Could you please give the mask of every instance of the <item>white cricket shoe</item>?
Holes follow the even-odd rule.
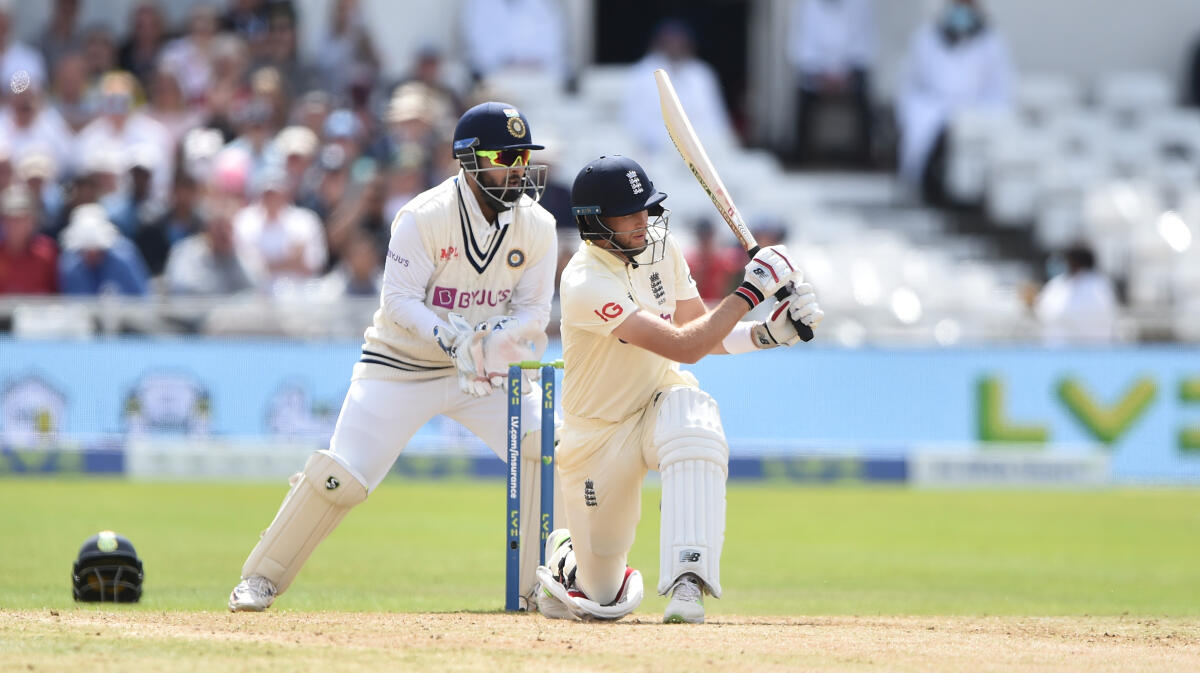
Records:
[[[700,580],[693,573],[685,573],[678,578],[672,588],[671,598],[664,613],[663,623],[703,623],[705,616]]]
[[[272,604],[277,592],[275,585],[265,577],[255,575],[243,579],[231,592],[228,605],[230,611],[235,612],[245,611],[262,612]]]

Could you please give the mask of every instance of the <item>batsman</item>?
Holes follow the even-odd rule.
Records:
[[[710,311],[700,298],[679,246],[669,234],[664,198],[638,163],[616,154],[593,160],[576,176],[571,195],[573,213],[583,242],[563,271],[560,284],[564,370],[562,401],[564,424],[557,453],[559,479],[568,528],[554,531],[546,542],[546,566],[538,567],[540,611],[549,618],[618,619],[636,609],[642,598],[642,577],[626,563],[640,516],[641,489],[647,470],[659,470],[662,483],[659,594],[671,596],[664,622],[704,622],[703,594],[721,597],[720,562],[725,526],[725,489],[729,452],[716,403],[679,364],[696,362],[707,354],[742,353],[800,342],[794,320],[813,328],[824,318],[811,286],[805,283],[783,245],[761,248],[745,268],[744,282]],[[789,290],[763,322],[738,322],[742,316],[781,289]]]

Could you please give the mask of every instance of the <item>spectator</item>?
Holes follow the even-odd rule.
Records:
[[[343,109],[334,110],[326,119],[322,132],[322,137],[325,142],[341,148],[347,161],[352,164],[362,155],[362,142],[365,138],[364,130],[357,116],[349,110]]]
[[[134,245],[120,234],[116,227],[109,221],[102,207],[97,204],[85,204],[71,213],[70,224],[62,233],[64,252],[59,258],[59,284],[63,294],[94,295],[111,292],[127,295],[145,295],[148,288],[148,277],[144,263]]]
[[[322,221],[329,220],[335,207],[342,201],[348,190],[350,182],[350,165],[346,160],[345,153],[341,147],[336,145],[327,145],[320,150],[317,159],[318,178],[315,191],[303,195],[306,200],[298,204],[316,213]]]
[[[93,86],[97,86],[103,76],[117,68],[117,61],[115,39],[108,27],[102,24],[94,24],[84,29],[82,39],[82,49],[88,82]]]
[[[260,174],[273,159],[270,146],[273,132],[270,126],[271,116],[271,105],[266,100],[252,99],[241,104],[235,112],[233,120],[238,132],[237,137],[229,143],[228,148],[242,152],[249,157],[251,164],[251,177]]]
[[[394,166],[387,176],[380,174],[362,175],[352,179],[351,192],[336,205],[329,219],[327,235],[331,260],[328,266],[331,267],[340,260],[353,237],[360,232],[372,238],[381,254],[388,246],[391,234],[391,222],[399,208],[388,198],[390,189],[410,190],[420,183],[419,167],[415,165],[405,166]],[[412,196],[422,190],[418,189]]]
[[[257,51],[253,64],[255,68],[267,66],[275,68],[279,73],[288,97],[294,96],[306,89],[311,77],[299,58],[298,41],[294,14],[291,10],[274,9],[270,11],[269,27],[266,39]]]
[[[273,161],[281,162],[287,175],[289,193],[294,195],[295,200],[299,202],[307,200],[315,190],[318,178],[313,165],[319,139],[313,132],[304,126],[290,126],[280,131],[273,141],[271,151]]]
[[[393,87],[393,101],[401,88],[409,84],[419,84],[424,85],[427,95],[433,99],[439,117],[446,117],[451,125],[465,109],[457,88],[449,84],[443,69],[443,59],[441,51],[435,45],[426,45],[417,50],[413,67],[410,73]]]
[[[816,110],[832,101],[848,100],[854,108],[856,135],[853,154],[857,162],[864,165],[869,163],[872,127],[869,75],[876,48],[875,20],[873,0],[794,0],[789,39],[789,59],[798,77],[799,100],[798,104],[796,153],[801,162],[810,159],[813,154],[813,128]]]
[[[927,201],[936,204],[944,201],[943,179],[946,125],[956,112],[964,108],[1005,106],[1009,104],[1013,85],[1013,68],[1005,41],[993,28],[975,0],[950,0],[936,21],[919,28],[910,47],[906,76],[902,79],[897,104],[897,117],[900,133],[900,174],[911,186],[920,188]]]
[[[234,122],[238,110],[250,96],[247,73],[249,72],[250,57],[248,48],[242,40],[231,35],[218,35],[214,41],[212,79],[207,98],[207,109],[209,116],[207,125],[220,130],[226,142],[232,141],[237,135]]]
[[[63,204],[54,218],[42,221],[42,233],[58,240],[61,246],[61,239],[62,233],[69,224],[71,215],[80,207],[85,204],[91,204],[97,202],[100,196],[100,180],[96,174],[81,171],[68,178],[65,183]]]
[[[8,100],[9,105],[0,111],[0,138],[5,139],[12,155],[18,159],[35,152],[48,153],[58,167],[67,166],[72,159],[72,143],[73,133],[61,116],[52,106],[45,104],[40,85],[31,85],[19,93],[10,93]]]
[[[719,302],[740,281],[745,261],[744,256],[739,249],[728,246],[721,246],[716,240],[713,222],[706,218],[696,222],[696,247],[685,257],[702,300],[711,305],[715,302]]]
[[[143,146],[134,146],[127,155],[125,163],[126,173],[123,188],[119,189],[111,199],[102,199],[102,203],[107,206],[110,219],[123,235],[132,239],[143,229],[152,225],[164,211],[165,198],[158,199],[153,196],[151,182],[157,156],[153,149]]]
[[[46,65],[50,72],[54,70],[60,57],[73,50],[80,40],[77,32],[78,0],[55,0],[48,24],[40,39],[40,45]]]
[[[234,32],[238,37],[247,42],[255,43],[264,40],[268,29],[268,16],[266,4],[263,0],[231,0],[229,8],[221,18],[221,26],[223,30]]]
[[[206,4],[196,4],[190,12],[187,34],[169,43],[164,47],[160,59],[160,66],[175,73],[188,103],[193,104],[203,103],[212,80],[213,50],[218,27],[218,17],[214,7]]]
[[[551,0],[508,0],[504,2],[493,0],[466,0],[462,8],[460,28],[468,65],[476,78],[485,78],[501,70],[510,69],[538,71],[552,76],[565,84],[569,74],[568,60],[565,48],[565,24],[560,4]]]
[[[1118,306],[1114,291],[1108,278],[1096,271],[1094,253],[1087,247],[1079,244],[1065,252],[1066,270],[1050,279],[1035,299],[1034,313],[1041,326],[1044,341],[1052,346],[1083,343],[1097,344],[1108,343],[1114,339]]]
[[[663,22],[655,32],[648,53],[630,69],[623,113],[625,124],[642,149],[651,152],[665,151],[673,146],[663,124],[654,72],[661,68],[666,70],[694,128],[710,151],[738,144],[724,104],[718,79],[710,65],[696,57],[694,35],[683,21],[673,19]]]
[[[156,73],[162,71],[158,64],[160,52],[167,43],[166,23],[157,0],[140,0],[131,14],[129,34],[117,53],[118,64],[120,68],[133,74],[145,89],[153,90],[154,86],[153,79]]]
[[[149,76],[150,96],[146,111],[147,116],[161,124],[166,131],[172,146],[177,148],[187,132],[202,125],[205,121],[206,113],[202,108],[187,105],[177,78],[173,72],[159,67]]]
[[[307,128],[319,137],[322,133],[326,119],[333,109],[330,96],[325,91],[316,90],[305,93],[296,104],[293,113],[294,121],[298,124]]]
[[[61,57],[55,69],[50,102],[52,106],[62,117],[73,133],[77,133],[93,119],[94,109],[88,97],[89,91],[89,83],[85,57],[82,52],[69,52]]]
[[[156,276],[163,274],[171,248],[186,238],[202,231],[204,224],[197,211],[198,189],[194,179],[184,171],[179,171],[174,182],[169,210],[148,224],[141,227],[132,238],[146,263],[150,274]]]
[[[218,196],[207,199],[207,221],[199,231],[180,241],[171,248],[165,265],[164,278],[166,290],[172,294],[227,295],[253,289],[258,283],[260,273],[249,256],[241,253],[235,244],[233,219],[238,209],[238,200]]]
[[[377,297],[381,291],[382,253],[375,239],[365,231],[356,230],[351,235],[343,252],[342,258],[338,265],[320,280],[317,289],[318,298],[331,299],[342,297]]]
[[[0,192],[6,189],[12,184],[15,173],[13,162],[8,146],[0,138]]]
[[[378,137],[368,152],[378,160],[384,162],[393,162],[402,148],[418,148],[422,154],[425,187],[429,186],[454,172],[452,167],[453,157],[447,149],[446,131],[450,110],[439,103],[435,93],[425,85],[417,82],[411,82],[396,89],[388,106],[386,117],[388,132]]]
[[[25,79],[13,77],[19,72],[27,73],[29,83],[45,86],[46,80],[46,68],[42,55],[37,51],[15,39],[11,33],[11,22],[14,4],[13,0],[0,0],[0,74],[6,87],[9,83]]]
[[[141,112],[133,109],[134,101],[138,91],[137,82],[130,74],[122,71],[107,73],[100,81],[98,107],[101,116],[90,123],[81,131],[77,139],[77,154],[84,157],[99,154],[111,155],[114,151],[127,155],[134,147],[146,147],[145,151],[154,153],[153,193],[156,198],[165,198],[173,171],[174,146],[169,133],[163,125]]]
[[[57,247],[52,239],[37,232],[36,212],[32,196],[23,185],[15,185],[0,193],[0,294],[52,294],[57,292]]]
[[[311,279],[324,269],[327,257],[325,234],[315,214],[311,211],[294,205],[287,191],[287,178],[282,168],[271,166],[257,177],[258,200],[238,212],[234,219],[234,234],[239,246],[254,260],[254,264],[265,269],[267,282],[272,285],[290,281]]]
[[[346,93],[347,75],[365,66],[367,71],[372,73],[378,70],[379,61],[366,24],[359,0],[335,0],[331,8],[331,16],[328,26],[328,32],[321,41],[322,47],[316,55],[316,74],[330,93],[336,96]]]
[[[35,217],[39,223],[48,223],[57,218],[63,205],[64,193],[60,184],[56,180],[57,171],[53,158],[47,153],[37,150],[25,154],[15,165],[16,179],[22,181],[28,189],[34,204]]]

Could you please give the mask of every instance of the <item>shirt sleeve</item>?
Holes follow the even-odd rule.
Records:
[[[509,304],[511,314],[519,320],[522,326],[534,327],[539,331],[544,331],[548,323],[554,291],[554,278],[557,265],[557,235],[554,227],[549,227],[549,235],[551,239],[544,254],[537,260],[532,262],[521,276],[516,285],[513,298]]]
[[[426,289],[434,271],[434,263],[424,248],[414,216],[407,212],[401,212],[393,229],[385,261],[384,278],[381,301],[384,312],[391,321],[432,340],[433,327],[447,324],[425,305]]]
[[[561,284],[561,305],[563,325],[585,330],[606,337],[638,309],[627,288],[616,278],[610,275],[583,274],[578,278]]]
[[[683,252],[673,237],[668,237],[672,249],[672,254],[674,262],[675,288],[676,301],[682,301],[699,296],[699,291]]]

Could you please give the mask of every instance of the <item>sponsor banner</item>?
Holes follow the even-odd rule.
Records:
[[[88,446],[73,446],[51,445],[34,448],[0,445],[0,476],[69,475],[119,475],[125,473],[125,453],[117,441],[100,441]]]
[[[908,466],[905,458],[865,457],[828,455],[824,456],[781,456],[731,457],[729,465],[729,481],[739,480],[821,484],[881,482],[903,483],[908,479]]]
[[[913,486],[954,488],[969,487],[1053,487],[1057,488],[1096,487],[1108,485],[1111,479],[1109,457],[1102,453],[1074,455],[1051,454],[1023,451],[1006,451],[981,450],[966,452],[923,451],[917,449],[909,458],[909,477]]]
[[[1095,349],[984,348],[940,349],[842,349],[805,345],[732,357],[710,357],[688,367],[719,404],[733,459],[763,458],[763,465],[737,474],[816,473],[818,480],[834,480],[838,470],[867,479],[891,478],[913,447],[936,445],[1020,446],[1023,452],[1073,456],[1078,446],[1092,447],[1107,458],[1112,480],[1118,483],[1200,483],[1200,348],[1142,347]],[[82,438],[116,434],[126,441],[247,437],[269,445],[323,447],[328,441],[362,345],[358,342],[306,342],[271,340],[119,339],[78,342],[0,340],[0,445],[22,447],[78,444]],[[491,453],[459,424],[439,416],[419,430],[413,443],[444,441],[467,445],[472,456]],[[827,454],[857,460],[840,465],[803,457]],[[545,358],[560,357],[559,347],[552,344]],[[777,456],[796,458],[799,462],[779,462]]]

